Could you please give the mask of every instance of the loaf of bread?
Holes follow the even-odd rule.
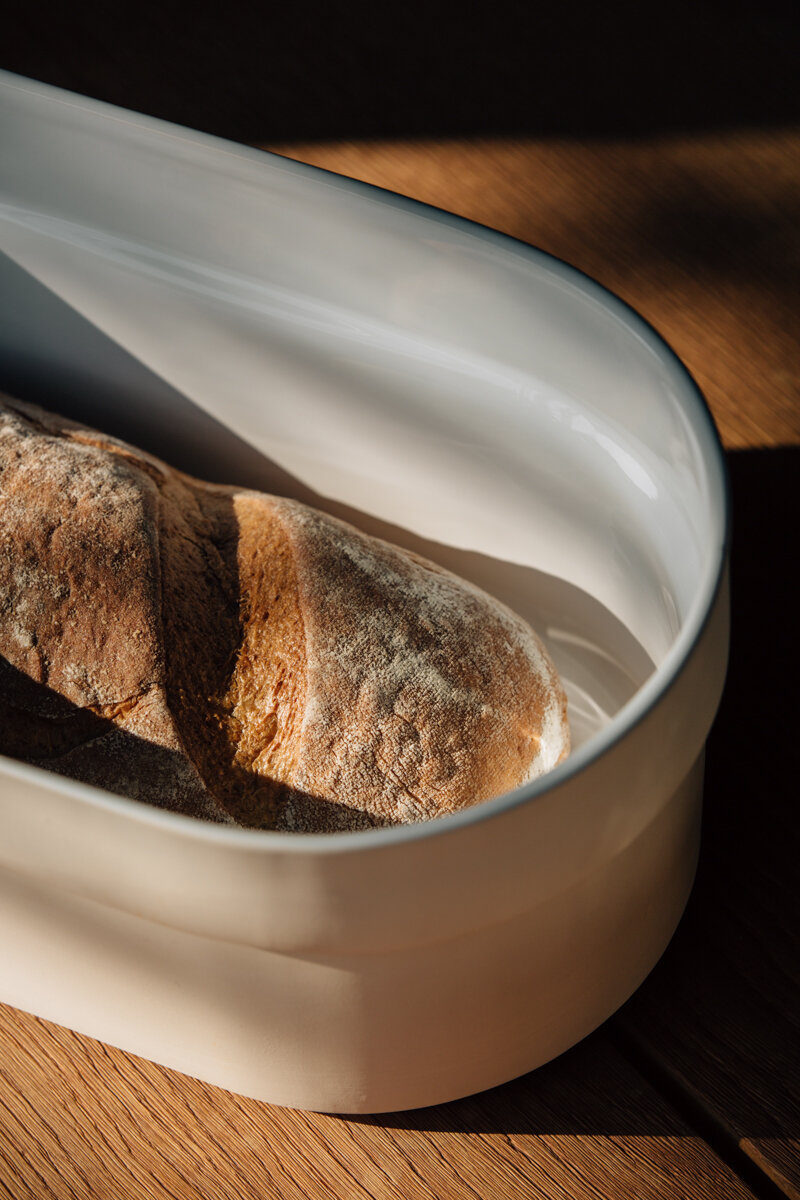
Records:
[[[131,798],[210,820],[285,831],[335,831],[426,820],[503,793],[551,768],[569,752],[565,693],[543,646],[525,622],[483,592],[433,564],[293,500],[195,481],[138,449],[27,404],[0,398],[0,752]]]

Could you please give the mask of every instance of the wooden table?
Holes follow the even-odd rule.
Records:
[[[797,556],[797,491],[800,480],[800,132],[733,133],[618,143],[505,140],[419,144],[337,144],[279,147],[279,151],[418,197],[528,240],[584,269],[635,305],[673,345],[705,390],[728,450],[734,496],[733,647],[728,688],[709,746],[704,841],[698,881],[682,925],[652,977],[611,1021],[561,1059],[508,1085],[457,1103],[405,1114],[351,1120],[284,1110],[237,1097],[9,1008],[0,1008],[0,1196],[41,1200],[310,1197],[383,1198],[607,1198],[800,1196],[799,952],[800,794],[797,783],[798,606],[789,566]]]

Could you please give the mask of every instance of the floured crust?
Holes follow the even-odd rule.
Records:
[[[255,827],[303,831],[350,829],[429,819],[509,790],[556,764],[569,750],[566,698],[541,643],[523,621],[484,593],[432,564],[294,501],[194,481],[129,446],[19,402],[0,403],[0,750],[122,794],[204,818]]]
[[[374,825],[427,820],[510,790],[554,764],[568,751],[567,703],[553,667],[531,629],[508,609],[474,587],[424,559],[355,530],[352,526],[290,500],[275,502],[294,549],[300,600],[306,629],[307,697],[295,782],[300,793],[335,798],[338,805],[365,812]],[[336,812],[316,813],[295,801],[284,817],[288,828],[314,821],[319,828],[336,827]]]
[[[229,819],[205,785],[183,739],[165,648],[162,596],[165,560],[164,543],[181,537],[180,495],[161,496],[171,481],[163,467],[113,442],[35,408],[16,404],[0,406],[0,653],[5,677],[0,699],[0,728],[17,730],[9,751],[43,767],[150,803],[215,820]],[[183,553],[191,575],[193,555]],[[28,739],[21,735],[28,718]]]

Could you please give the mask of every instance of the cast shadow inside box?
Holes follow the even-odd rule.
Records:
[[[754,853],[760,855],[761,873],[790,926],[797,918],[796,864],[800,859],[794,785],[796,771],[792,722],[800,660],[790,547],[800,474],[800,446],[736,452],[729,456],[734,516],[732,568],[733,630],[730,672],[721,709],[708,745],[704,844],[697,886],[672,947],[645,986],[663,995],[664,1019],[669,1020],[670,995],[681,972],[694,971],[698,989],[714,976],[715,960],[726,952],[724,935],[730,905],[746,904],[747,892],[731,893],[730,878],[747,878]],[[398,531],[344,507],[331,505],[175,391],[8,259],[0,259],[3,286],[19,299],[2,328],[0,390],[57,411],[148,449],[176,466],[209,479],[273,491],[325,507],[395,541]],[[641,1100],[642,1078],[614,1033],[605,1028],[554,1062],[522,1078],[472,1098],[411,1113],[382,1115],[374,1121],[395,1128],[519,1134],[679,1134],[687,1131],[671,1104]],[[752,966],[753,975],[790,970],[773,943]],[[466,555],[466,575],[502,571],[510,566],[481,555]],[[779,1130],[755,1106],[745,1136],[774,1136]],[[31,321],[49,341],[49,361],[19,350],[31,341]],[[405,535],[404,540],[434,559],[443,548]],[[761,1020],[770,1022],[765,1000]]]
[[[15,300],[0,331],[0,391],[97,429],[143,449],[199,479],[291,497],[343,519],[367,533],[411,550],[483,588],[525,618],[543,637],[568,690],[574,748],[590,737],[609,715],[618,710],[655,668],[650,656],[624,624],[604,604],[578,586],[534,568],[432,540],[318,492],[206,412],[6,256],[0,255],[0,288]],[[340,378],[350,406],[345,418],[357,429],[361,420],[374,420],[374,393],[349,373]],[[454,438],[452,426],[444,425],[435,405],[417,404],[410,419],[418,424],[421,442]],[[263,428],[269,431],[269,405],[282,403],[265,385]],[[313,367],[327,381],[339,368],[334,360]],[[525,481],[530,471],[525,459],[509,466]],[[325,406],[318,404],[310,421],[323,418]]]

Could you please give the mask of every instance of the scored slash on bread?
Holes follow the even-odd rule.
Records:
[[[555,766],[570,750],[565,693],[545,649],[527,624],[488,594],[429,562],[296,501],[197,481],[123,443],[22,402],[0,399],[0,751],[122,795],[206,819],[277,830],[331,831],[427,820],[505,792]]]

